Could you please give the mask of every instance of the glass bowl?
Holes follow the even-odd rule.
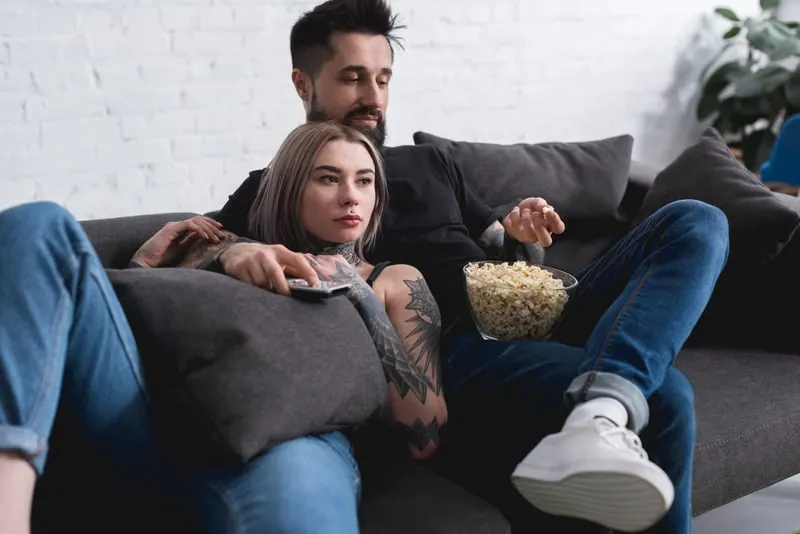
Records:
[[[573,275],[554,268],[525,262],[480,261],[466,264],[463,269],[465,288],[470,311],[477,330],[485,340],[548,339],[562,318],[565,306],[578,285],[578,281]]]

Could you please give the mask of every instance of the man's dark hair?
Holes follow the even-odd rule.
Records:
[[[397,15],[393,14],[390,6],[387,0],[328,0],[303,15],[292,27],[290,38],[290,48],[293,68],[297,68],[314,79],[322,67],[334,54],[331,43],[331,37],[334,32],[359,33],[374,35],[383,35],[387,40],[394,54],[393,44],[402,45],[394,32],[405,27],[398,24]]]

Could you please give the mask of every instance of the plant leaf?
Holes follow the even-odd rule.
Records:
[[[732,81],[741,77],[749,72],[747,68],[742,64],[736,61],[730,61],[718,67],[710,76],[703,86],[697,108],[696,112],[698,120],[702,121],[709,117],[720,108],[719,102],[722,100],[721,95],[726,88],[730,85]]]
[[[735,25],[730,29],[723,35],[723,39],[730,39],[740,34],[742,30],[741,26],[737,25]]]
[[[791,77],[792,73],[784,67],[779,65],[767,65],[766,67],[751,73],[738,79],[734,83],[735,90],[734,93],[738,98],[745,98],[758,96],[773,92],[783,84]]]
[[[769,10],[776,9],[780,6],[780,0],[760,0],[761,9],[765,11]]]
[[[740,21],[739,17],[736,15],[734,11],[729,8],[720,7],[715,9],[715,13],[731,21],[736,22]]]
[[[753,48],[767,54],[772,60],[783,59],[795,55],[800,55],[800,40],[793,30],[781,22],[772,20],[748,20],[745,24],[747,31],[747,39]]]

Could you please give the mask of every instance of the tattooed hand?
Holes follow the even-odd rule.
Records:
[[[371,296],[377,298],[372,290],[355,269],[344,257],[337,255],[334,256],[322,255],[315,256],[311,255],[306,255],[310,264],[319,276],[320,280],[338,283],[347,283],[352,285],[347,293],[348,298],[357,306],[365,299]]]

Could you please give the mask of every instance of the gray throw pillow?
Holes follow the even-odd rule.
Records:
[[[375,347],[358,313],[347,299],[339,296],[317,304],[280,296],[215,273],[186,269],[106,270],[132,328],[142,358],[156,417],[171,439],[181,447],[181,452],[192,456],[245,462],[276,444],[299,436],[357,425],[381,414],[386,404],[387,386]]]
[[[546,199],[564,219],[603,217],[616,217],[627,186],[632,154],[633,139],[629,134],[606,139],[583,142],[557,142],[534,144],[496,144],[451,140],[418,130],[413,136],[414,144],[432,144],[441,148],[456,162],[470,186],[500,215],[506,214],[520,199],[536,196]]]
[[[779,200],[760,179],[735,159],[722,136],[713,128],[707,128],[696,143],[688,147],[656,177],[652,187],[645,197],[635,222],[637,224],[645,218],[670,202],[682,199],[693,199],[703,201],[719,208],[726,214],[729,224],[730,252],[727,271],[750,269],[766,264],[778,255],[797,229],[800,217],[796,211]]]

